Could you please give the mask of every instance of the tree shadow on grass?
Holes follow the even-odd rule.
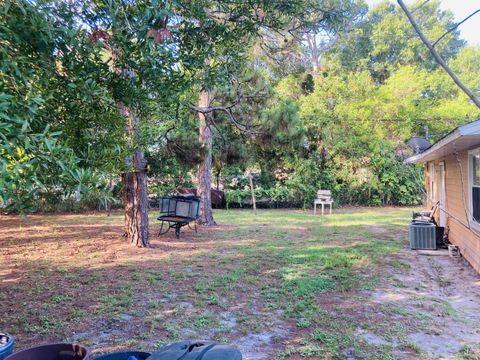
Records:
[[[153,249],[134,249],[118,239],[102,242],[103,238],[81,237],[86,244],[83,255],[73,254],[68,258],[69,241],[46,240],[44,249],[48,256],[32,258],[28,252],[12,260],[14,278],[0,283],[0,299],[7,309],[6,315],[0,318],[0,328],[16,334],[19,348],[49,341],[70,340],[81,341],[98,349],[135,347],[151,349],[163,342],[189,337],[205,336],[235,343],[251,334],[271,333],[272,327],[282,327],[284,331],[278,340],[267,340],[272,351],[276,348],[275,341],[288,342],[307,337],[314,346],[325,347],[325,339],[312,340],[311,336],[318,327],[331,334],[337,326],[339,335],[347,337],[364,318],[356,315],[368,309],[372,317],[377,306],[371,299],[355,300],[359,293],[372,289],[389,274],[382,271],[383,259],[392,256],[403,244],[390,237],[378,237],[364,225],[351,225],[347,233],[355,237],[346,237],[347,228],[324,222],[320,230],[306,223],[307,231],[299,238],[298,223],[275,220],[257,232],[257,225],[242,225],[239,229],[228,226],[186,233],[180,240],[170,237],[152,239]],[[337,308],[324,306],[325,296],[330,297]],[[337,339],[338,350],[352,343]],[[349,309],[344,319],[338,316],[341,308]],[[63,231],[72,233],[66,224]]]

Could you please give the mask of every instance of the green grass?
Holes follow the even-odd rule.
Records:
[[[296,354],[306,358],[334,358],[341,357],[341,349],[352,344],[352,334],[359,325],[358,320],[349,315],[338,316],[322,309],[317,299],[321,294],[339,294],[352,293],[375,288],[382,273],[371,269],[380,268],[388,257],[392,257],[393,267],[407,267],[393,257],[405,244],[396,238],[395,229],[404,228],[410,214],[411,209],[369,209],[360,211],[350,210],[337,212],[334,216],[317,217],[298,211],[260,211],[256,217],[250,211],[235,211],[217,212],[216,217],[219,222],[235,225],[235,235],[240,238],[236,247],[244,257],[244,270],[249,275],[249,269],[268,269],[268,281],[260,282],[259,293],[267,310],[282,310],[285,319],[293,320],[300,331],[312,329],[311,336],[306,337],[295,346],[289,346],[286,350],[279,354],[277,358],[287,358]],[[365,358],[372,356],[387,359],[393,356],[390,347],[382,347],[377,349],[366,350]],[[249,284],[256,283],[250,278],[241,276],[242,280]],[[242,239],[253,239],[254,243],[242,244]],[[394,328],[390,330],[389,337],[401,330]],[[218,279],[212,283],[212,289],[218,287]],[[239,280],[235,277],[228,280],[234,283]]]
[[[479,343],[474,345],[464,345],[458,353],[456,359],[471,360],[480,360],[480,347]]]
[[[317,359],[342,359],[344,349],[354,349],[357,358],[393,358],[392,345],[372,347],[355,340],[354,331],[359,328],[372,329],[384,335],[388,341],[405,335],[407,328],[389,326],[388,322],[373,323],[372,319],[363,316],[361,305],[365,294],[375,289],[381,282],[392,278],[382,270],[388,266],[399,271],[408,270],[408,265],[396,259],[395,255],[405,244],[405,231],[412,209],[372,209],[335,210],[332,216],[316,216],[297,210],[259,210],[256,216],[249,210],[215,211],[215,218],[221,227],[207,230],[200,228],[198,234],[185,230],[179,243],[171,238],[161,238],[165,246],[173,246],[171,250],[154,249],[133,251],[119,246],[124,239],[117,240],[114,260],[101,261],[108,248],[108,242],[96,242],[90,247],[80,247],[77,254],[90,263],[65,262],[56,269],[51,263],[34,260],[24,263],[25,268],[31,268],[27,283],[18,291],[26,291],[30,296],[25,307],[20,306],[15,317],[0,321],[0,327],[10,321],[31,337],[37,332],[67,339],[71,332],[91,331],[91,342],[108,324],[117,331],[103,343],[115,344],[130,341],[137,347],[151,349],[187,335],[220,339],[235,343],[239,337],[272,332],[280,339],[274,359],[294,357]],[[111,216],[73,216],[58,226],[68,232],[69,226],[117,226],[120,234],[122,227],[122,215],[118,213]],[[429,320],[428,315],[416,318],[398,306],[389,312],[425,322]],[[31,313],[31,301],[37,297],[48,305],[39,312]],[[62,309],[75,309],[59,320],[54,316]],[[405,343],[404,347],[416,353],[415,344]],[[287,333],[274,333],[277,327],[289,328]],[[78,242],[82,244],[88,240],[80,231]],[[446,304],[441,310],[447,315],[452,311]],[[63,246],[53,243],[54,251],[61,251]],[[155,224],[155,213],[151,211],[151,223]],[[50,271],[39,271],[39,263],[43,267]],[[69,289],[70,293],[62,293],[61,289]],[[124,321],[126,315],[132,319]]]

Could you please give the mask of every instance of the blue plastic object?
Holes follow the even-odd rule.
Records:
[[[4,359],[9,355],[13,353],[14,342],[14,338],[10,335],[5,333],[0,333],[0,360]]]
[[[188,340],[170,344],[154,352],[148,360],[242,360],[242,355],[239,350],[232,346],[224,345],[208,340]]]
[[[12,353],[11,355],[7,356],[5,360],[91,360],[90,356],[90,351],[86,348],[79,344],[65,343],[52,343],[33,347],[20,351]]]
[[[132,360],[136,359],[137,360],[146,360],[151,354],[147,352],[133,351],[127,351],[125,352],[118,352],[106,354],[100,356],[93,359],[94,360]]]

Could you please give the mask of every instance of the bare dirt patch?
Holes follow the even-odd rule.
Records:
[[[246,359],[363,359],[474,358],[480,338],[480,278],[464,261],[446,256],[426,256],[406,249],[406,226],[411,209],[348,209],[323,218],[298,211],[260,211],[256,218],[246,211],[219,212],[221,226],[200,229],[198,234],[186,230],[178,241],[173,233],[160,237],[155,236],[157,229],[152,220],[152,248],[146,249],[132,248],[122,237],[122,214],[78,214],[32,215],[27,222],[20,217],[0,216],[0,302],[5,310],[0,319],[0,328],[15,335],[18,349],[52,341],[75,341],[84,343],[97,353],[129,348],[152,350],[167,342],[188,338],[208,338],[238,345]]]
[[[380,326],[376,334],[358,328],[357,336],[372,346],[389,345],[396,358],[409,358],[404,352],[405,347],[410,348],[419,356],[438,359],[471,358],[478,358],[478,346],[480,339],[480,275],[462,258],[450,257],[447,250],[427,251],[412,251],[405,246],[396,256],[388,260],[388,265],[385,269],[389,275],[373,292],[369,292],[370,300],[383,314],[387,314],[391,324],[401,324],[398,338],[388,341],[382,332],[386,329]],[[407,234],[375,226],[373,230],[378,236],[392,236],[398,239],[405,238]]]
[[[467,346],[480,343],[480,277],[463,258],[450,258],[447,251],[439,250],[436,255],[427,254],[408,250],[403,250],[397,259],[405,264],[408,270],[392,273],[394,281],[390,286],[374,291],[372,299],[382,305],[401,309],[419,320],[419,326],[416,332],[406,334],[406,339],[417,346],[423,352],[434,358],[452,358]]]

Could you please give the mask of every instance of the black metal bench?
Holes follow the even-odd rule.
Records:
[[[179,239],[181,227],[186,226],[193,230],[197,231],[196,221],[199,215],[200,199],[193,196],[173,196],[169,197],[162,197],[160,200],[160,215],[157,220],[161,221],[161,226],[158,234],[159,236],[166,233],[171,229],[175,229],[176,238]],[[194,222],[194,228],[190,227],[190,222]],[[168,227],[164,232],[164,226],[166,222]]]

